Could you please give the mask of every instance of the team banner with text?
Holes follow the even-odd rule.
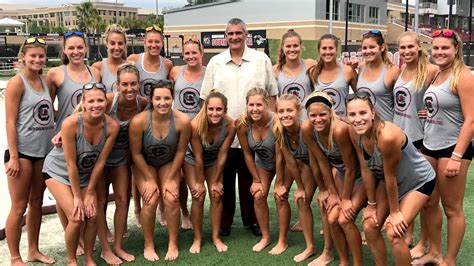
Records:
[[[225,38],[225,31],[218,31],[214,32],[201,32],[201,42],[205,49],[228,48],[227,42]],[[248,35],[246,41],[247,46],[253,48],[265,48],[267,41],[266,34],[266,30],[250,30]]]

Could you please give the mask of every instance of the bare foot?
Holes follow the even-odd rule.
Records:
[[[166,254],[165,259],[167,261],[172,261],[177,259],[179,254],[178,247],[175,245],[169,245],[168,248],[168,250]]]
[[[39,251],[34,251],[36,252],[30,252],[28,255],[28,262],[39,262],[45,264],[53,264],[56,262],[54,258],[50,257],[49,257],[45,255]]]
[[[77,260],[69,260],[68,262],[68,266],[77,266],[78,264]]]
[[[138,228],[142,228],[140,216],[140,213],[139,212],[135,212],[135,216],[137,225]]]
[[[293,260],[298,263],[299,262],[301,262],[314,255],[314,249],[310,248],[306,248],[303,252],[295,256],[294,256]]]
[[[22,260],[21,256],[16,256],[18,257],[14,257],[10,259],[10,262],[11,266],[26,266],[27,264]]]
[[[320,235],[324,235],[324,230],[322,229],[320,229],[319,233]]]
[[[258,243],[253,246],[252,250],[255,252],[259,252],[261,251],[269,245],[271,244],[271,240],[269,239],[264,239],[262,238]]]
[[[159,257],[154,249],[155,248],[145,248],[144,251],[144,258],[149,261],[158,261],[159,259]]]
[[[84,261],[84,265],[87,266],[97,266],[96,262],[92,259],[85,259]]]
[[[271,255],[279,255],[283,253],[288,248],[288,244],[286,243],[284,243],[278,242],[277,245],[272,248],[268,253]]]
[[[290,231],[295,232],[302,232],[302,227],[299,221],[298,221],[291,227]]]
[[[76,250],[76,256],[80,256],[84,255],[85,252],[82,244],[80,243],[79,243]]]
[[[130,231],[129,233],[128,229],[127,227],[122,237],[124,239],[129,237],[130,235]]]
[[[193,229],[193,228],[190,218],[189,214],[187,215],[183,215],[182,219],[181,228],[181,229],[185,230],[189,230]]]
[[[425,246],[425,244],[421,242],[420,241],[417,245],[410,250],[410,254],[412,259],[417,259],[421,257],[426,254],[429,250],[429,246]]]
[[[324,249],[322,254],[317,258],[309,263],[308,265],[311,266],[322,266],[327,265],[333,261],[334,259],[333,252],[328,250]]]
[[[191,252],[189,253],[195,254],[200,253],[201,245],[201,240],[194,240],[193,244],[192,245],[189,250]]]
[[[406,236],[404,240],[405,242],[408,246],[408,247],[412,247],[413,245],[414,239],[413,241],[413,237],[411,234],[410,236]]]
[[[122,249],[115,249],[115,255],[116,253],[118,257],[128,262],[131,262],[135,260],[135,257],[132,255],[128,253]]]
[[[214,240],[213,241],[213,242],[218,252],[226,252],[228,249],[227,245],[225,245],[220,239],[216,239]]]
[[[411,265],[419,265],[434,264],[438,265],[442,263],[443,260],[441,255],[437,255],[430,253],[429,253],[420,258],[412,261]]]
[[[101,255],[100,256],[107,264],[114,265],[118,265],[122,263],[121,259],[114,254],[114,253],[110,251],[106,252],[102,251]]]
[[[362,231],[361,233],[361,237],[362,243],[363,245],[367,245],[367,241],[365,236],[365,232]]]

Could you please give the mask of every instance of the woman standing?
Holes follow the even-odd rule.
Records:
[[[164,38],[163,32],[159,26],[154,25],[146,28],[145,39],[144,38],[145,53],[133,54],[128,57],[128,60],[134,62],[140,74],[140,94],[145,97],[149,97],[153,83],[159,80],[167,79],[170,71],[173,65],[170,59],[163,58],[160,54],[164,44],[163,42]]]
[[[362,43],[362,54],[365,60],[365,64],[360,67],[357,84],[357,91],[360,90],[365,91],[370,94],[371,99],[374,104],[376,112],[377,112],[383,121],[392,121],[393,119],[394,106],[393,95],[393,87],[398,77],[399,73],[398,67],[394,66],[387,55],[387,47],[381,31],[377,30],[371,30],[363,34]]]
[[[352,67],[337,62],[337,48],[339,45],[339,41],[337,37],[331,34],[326,34],[320,37],[318,44],[319,59],[316,65],[315,65],[308,70],[309,75],[311,80],[314,85],[314,89],[318,91],[323,91],[330,95],[332,100],[332,105],[335,112],[339,117],[344,117],[346,113],[344,100],[346,95],[349,94],[349,84],[352,89],[355,92],[357,88],[357,74]]]
[[[289,225],[290,217],[290,211],[287,197],[294,179],[298,187],[294,193],[294,197],[298,210],[298,214],[306,244],[305,250],[293,258],[295,262],[302,262],[311,256],[315,253],[313,234],[313,218],[310,204],[316,188],[316,183],[309,164],[309,153],[300,130],[301,121],[300,116],[301,108],[300,101],[295,95],[289,94],[284,94],[278,100],[276,104],[276,108],[278,120],[274,127],[273,131],[276,141],[275,147],[276,153],[276,167],[275,196],[277,204],[279,227],[279,239],[277,245],[270,250],[270,254],[278,255],[285,251],[288,246],[286,239],[287,230]],[[285,163],[285,169],[283,169],[283,158]]]
[[[421,151],[427,158],[437,173],[437,192],[440,196],[447,220],[447,249],[446,254],[443,258],[441,251],[441,230],[442,220],[438,205],[438,200],[428,206],[425,211],[426,219],[430,221],[428,228],[431,241],[430,252],[415,263],[435,262],[444,265],[455,265],[457,255],[462,243],[466,225],[463,208],[463,202],[466,185],[467,172],[473,156],[473,150],[471,142],[473,131],[474,111],[472,107],[474,103],[474,93],[472,89],[474,78],[469,69],[463,62],[463,46],[462,41],[457,33],[448,29],[433,32],[432,55],[433,61],[440,69],[424,96],[424,103],[427,110],[427,117],[424,129],[423,145]]]
[[[196,39],[190,39],[184,43],[183,50],[183,59],[187,65],[181,66],[174,66],[170,72],[170,78],[174,83],[174,108],[188,115],[191,120],[196,116],[200,109],[200,91],[205,71],[205,67],[202,64],[203,50],[200,41]],[[183,216],[181,228],[186,229],[191,229],[192,225],[187,207],[187,201],[188,191],[185,180],[183,178],[180,187],[180,203]]]
[[[105,32],[105,36],[107,51],[107,58],[93,64],[92,67],[97,68],[100,74],[101,78],[101,82],[105,85],[107,89],[107,93],[114,92],[118,91],[117,77],[116,73],[119,66],[126,62],[127,58],[127,39],[125,31],[120,25],[116,24],[112,24],[107,27]]]
[[[137,187],[142,197],[144,204],[140,214],[145,243],[144,248],[144,258],[150,261],[160,260],[155,250],[153,236],[155,224],[156,210],[160,193],[165,205],[165,214],[169,235],[168,250],[164,260],[175,260],[178,256],[178,236],[180,215],[179,210],[179,194],[180,170],[184,160],[187,145],[189,141],[191,129],[188,117],[184,114],[171,108],[173,101],[173,83],[168,80],[162,80],[152,84],[150,95],[151,109],[132,118],[129,129],[131,155],[134,163],[132,169]]]
[[[307,69],[311,68],[315,64],[315,60],[309,59],[303,60],[301,57],[302,41],[301,37],[295,30],[289,29],[282,37],[281,44],[279,49],[278,62],[274,67],[275,75],[277,78],[279,91],[279,95],[288,94],[294,94],[298,99],[302,104],[306,98],[313,90],[310,79],[307,73]]]
[[[50,140],[54,133],[54,121],[52,104],[48,86],[41,74],[46,60],[46,42],[42,39],[33,37],[26,40],[21,47],[18,58],[21,63],[21,71],[9,80],[5,92],[6,129],[8,148],[5,152],[4,159],[10,197],[12,206],[6,221],[5,229],[10,256],[10,265],[26,265],[22,260],[19,248],[21,233],[21,221],[28,206],[28,211],[26,219],[28,226],[28,261],[38,261],[49,265],[56,261],[52,258],[48,257],[39,251],[39,235],[41,224],[43,195],[45,188],[44,180],[41,175],[44,159],[50,148]]]
[[[351,125],[351,141],[356,148],[361,167],[362,176],[368,199],[367,206],[364,211],[363,223],[366,239],[376,265],[387,265],[387,253],[381,231],[382,224],[386,228],[388,238],[391,244],[396,265],[410,265],[411,261],[410,251],[404,237],[408,227],[421,209],[427,202],[435,186],[435,172],[428,162],[416,149],[402,130],[391,122],[381,120],[376,112],[368,93],[364,91],[358,91],[357,93],[348,95],[346,99],[348,121]]]
[[[253,178],[253,183],[250,189],[254,199],[254,207],[258,223],[262,233],[262,237],[260,241],[252,247],[253,251],[260,252],[271,243],[269,225],[269,209],[267,201],[268,194],[273,177],[275,174],[275,139],[273,135],[272,129],[277,119],[276,115],[269,109],[269,96],[267,91],[261,88],[254,88],[248,91],[246,98],[247,109],[237,122],[237,134],[244,156],[246,164]]]
[[[219,232],[223,207],[222,203],[223,185],[223,170],[227,157],[227,153],[235,137],[235,128],[233,119],[227,115],[227,99],[222,93],[211,91],[204,102],[203,107],[191,123],[192,133],[190,142],[186,153],[185,162],[183,166],[184,176],[192,195],[192,204],[191,219],[194,230],[194,241],[190,249],[190,253],[200,253],[202,237],[203,209],[205,194],[205,190],[204,181],[206,181],[211,201],[210,210],[212,233],[212,240],[218,252],[223,252],[227,251],[227,247],[220,238]]]
[[[317,91],[311,94],[306,103],[306,107],[308,118],[302,125],[302,132],[310,151],[311,161],[317,162],[323,174],[325,184],[329,192],[327,202],[322,208],[326,215],[333,241],[338,252],[340,265],[349,265],[348,247],[352,254],[354,265],[362,265],[363,260],[362,253],[362,242],[360,234],[355,222],[358,214],[364,205],[366,200],[365,190],[360,173],[359,162],[354,159],[355,150],[350,141],[349,129],[350,125],[335,114],[334,102],[328,93]],[[337,169],[334,178],[330,167]]]
[[[77,108],[78,112],[71,115],[65,119],[61,127],[62,147],[55,147],[47,156],[42,170],[48,188],[56,200],[57,205],[66,216],[65,236],[68,261],[69,265],[77,265],[76,249],[78,248],[81,226],[85,227],[83,234],[84,239],[85,263],[95,265],[93,257],[93,249],[97,233],[96,214],[97,205],[96,184],[103,175],[106,160],[113,146],[119,130],[119,126],[115,120],[105,114],[107,102],[104,85],[100,83],[89,83],[83,86],[82,101]]]
[[[398,50],[402,59],[405,63],[401,69],[401,73],[395,84],[393,92],[394,103],[394,116],[393,123],[400,127],[406,134],[417,150],[420,150],[423,142],[423,124],[426,117],[426,110],[424,109],[423,98],[425,92],[438,70],[438,67],[429,63],[428,54],[422,47],[420,40],[417,34],[413,32],[403,32],[398,39]],[[411,254],[412,258],[422,257],[429,246],[424,215],[422,210],[420,217],[422,223],[419,243],[412,249]],[[407,232],[406,242],[410,245],[413,241],[413,226]]]

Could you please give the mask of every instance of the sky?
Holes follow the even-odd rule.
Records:
[[[47,6],[58,5],[66,3],[80,3],[85,1],[83,0],[39,0],[41,1],[35,0],[0,0],[0,4],[30,4]],[[123,3],[128,6],[141,8],[148,9],[156,9],[156,0],[118,0],[118,3]],[[166,7],[170,8],[175,7],[179,7],[183,6],[187,4],[187,0],[158,0],[158,5],[159,9]],[[115,3],[115,0],[101,0],[101,2],[110,2]]]

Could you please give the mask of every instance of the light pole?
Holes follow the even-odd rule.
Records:
[[[348,29],[349,11],[349,0],[346,0],[346,4],[345,19],[345,42],[344,49],[346,53],[348,50]]]
[[[156,18],[158,21],[158,9],[159,11],[158,6],[158,0],[156,0]]]
[[[116,0],[116,4],[115,8],[116,6],[115,17],[115,23],[118,24],[118,0]]]
[[[409,2],[410,1],[406,0],[405,15],[405,31],[408,31],[408,27],[409,11]]]

